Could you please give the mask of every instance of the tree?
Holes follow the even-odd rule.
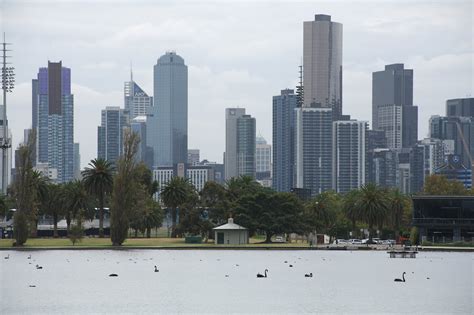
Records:
[[[203,215],[205,216],[215,224],[218,225],[224,223],[230,215],[228,211],[230,208],[229,203],[227,199],[226,192],[225,188],[221,185],[217,183],[212,181],[207,181],[204,186],[200,193],[200,205],[205,209]]]
[[[185,204],[189,197],[196,191],[188,179],[176,176],[171,179],[162,190],[160,195],[161,199],[165,206],[171,210],[172,223],[171,232],[171,237],[176,237],[176,233],[177,213],[179,207]]]
[[[45,194],[42,196],[41,205],[41,209],[44,214],[50,215],[53,219],[53,237],[56,238],[58,237],[58,222],[64,213],[63,185],[56,184],[52,183],[48,183]]]
[[[327,191],[320,194],[315,198],[307,203],[305,209],[307,221],[306,222],[309,228],[309,231],[316,231],[320,230],[321,232],[325,233],[335,224],[336,220],[336,216],[338,211],[340,207],[340,198],[335,192],[331,191]]]
[[[82,218],[81,214],[78,214],[76,220],[76,221],[71,227],[68,233],[68,236],[74,246],[76,243],[81,241],[84,235],[84,229],[82,223]]]
[[[90,199],[83,182],[77,180],[65,184],[62,197],[65,209],[65,213],[68,233],[70,232],[70,227],[72,219],[77,219],[81,212],[87,212],[88,208],[92,208]]]
[[[27,240],[29,232],[29,222],[31,219],[34,206],[36,192],[33,180],[33,175],[32,160],[35,144],[35,139],[36,137],[34,132],[30,132],[29,141],[24,145],[20,145],[18,152],[18,158],[16,166],[17,174],[15,177],[15,181],[13,184],[13,193],[17,209],[14,216],[14,233],[16,241],[15,246],[22,246]]]
[[[429,195],[469,195],[469,190],[466,189],[462,183],[456,180],[448,180],[445,176],[441,175],[431,175],[425,178],[425,182],[422,194]]]
[[[50,182],[49,178],[45,176],[40,172],[36,170],[32,170],[32,186],[33,206],[31,212],[31,224],[30,233],[32,237],[37,237],[37,231],[39,208],[41,204],[41,200],[46,197],[47,190],[49,181]]]
[[[124,134],[124,147],[123,154],[117,162],[117,173],[114,179],[113,184],[111,203],[111,241],[114,246],[121,246],[127,237],[131,217],[137,201],[136,194],[137,196],[140,186],[135,175],[136,162],[135,164],[135,155],[138,149],[139,137],[137,133],[126,130]]]
[[[388,209],[390,214],[390,221],[391,225],[395,232],[395,238],[398,239],[405,209],[410,206],[410,200],[397,189],[395,189],[390,192],[389,196],[389,205]]]
[[[356,235],[356,222],[363,219],[361,214],[357,205],[357,203],[359,196],[359,190],[355,189],[350,191],[344,196],[342,204],[343,210],[348,220],[350,220],[352,226],[351,227],[353,235]]]
[[[99,159],[95,159],[90,162],[88,167],[82,172],[83,180],[84,185],[87,191],[97,197],[99,204],[99,237],[104,237],[103,223],[104,221],[104,202],[107,195],[111,193],[113,184],[113,173],[114,169],[111,163],[104,159],[100,158]]]
[[[371,241],[373,232],[372,234],[373,227],[377,225],[380,226],[385,222],[389,202],[385,190],[375,185],[376,184],[369,183],[361,188],[357,204],[358,210],[361,214],[364,221],[368,224],[369,232],[369,237]]]

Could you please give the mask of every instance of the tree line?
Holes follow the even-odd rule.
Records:
[[[223,185],[209,181],[199,193],[186,178],[173,177],[160,192],[160,199],[171,215],[171,236],[200,235],[206,239],[213,236],[212,228],[225,223],[230,216],[236,223],[248,228],[250,236],[257,234],[265,235],[265,242],[270,242],[274,235],[294,233],[301,235],[322,233],[341,238],[361,236],[360,229],[367,229],[371,238],[376,230],[395,236],[409,233],[412,214],[411,198],[399,191],[369,184],[344,194],[339,194],[332,191],[323,192],[309,200],[302,201],[293,193],[275,191],[262,186],[250,177],[245,176],[230,179]],[[153,197],[158,191],[157,183],[153,179],[152,172],[142,163],[137,163],[135,157],[140,139],[134,132],[124,132],[124,153],[114,165],[103,159],[93,159],[82,173],[83,179],[64,184],[54,184],[32,167],[33,140],[19,147],[19,156],[15,181],[9,191],[9,198],[0,200],[1,209],[16,207],[14,215],[14,233],[17,245],[23,245],[29,236],[36,236],[37,219],[44,214],[53,219],[54,237],[58,236],[57,223],[62,219],[66,220],[68,233],[75,240],[80,233],[83,220],[93,220],[98,207],[99,219],[99,237],[104,237],[104,208],[110,208],[110,236],[113,245],[121,245],[126,239],[130,228],[150,236],[152,228],[161,226],[165,211]],[[473,191],[465,189],[461,182],[447,180],[444,176],[433,175],[426,178],[423,194],[452,195],[470,195]]]

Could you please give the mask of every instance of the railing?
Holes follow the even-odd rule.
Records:
[[[474,226],[474,219],[456,219],[436,218],[416,218],[412,220],[413,225],[438,225],[451,226],[455,225],[460,226],[458,225],[467,226]]]

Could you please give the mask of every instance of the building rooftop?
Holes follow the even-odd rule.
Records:
[[[229,218],[228,221],[228,223],[215,228],[212,230],[247,230],[247,228],[246,228],[234,223],[233,220],[233,218]]]

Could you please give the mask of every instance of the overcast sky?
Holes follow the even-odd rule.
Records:
[[[222,162],[222,154],[225,149],[225,107],[244,107],[257,121],[257,132],[271,142],[272,130],[272,97],[285,88],[294,88],[298,80],[298,68],[302,55],[303,21],[314,20],[314,14],[330,14],[333,21],[343,23],[343,112],[357,119],[371,121],[371,72],[383,70],[384,64],[403,63],[414,70],[414,103],[419,106],[419,138],[427,137],[430,115],[445,115],[445,100],[474,95],[473,1],[306,1],[296,3],[292,1],[247,1],[35,1],[3,0],[0,4],[1,31],[6,32],[7,42],[13,43],[13,62],[16,69],[16,88],[8,96],[8,116],[16,147],[23,137],[23,129],[31,127],[31,79],[35,78],[39,67],[46,67],[48,61],[63,61],[63,66],[71,68],[75,111],[75,141],[81,145],[81,165],[85,166],[97,153],[97,127],[100,123],[100,111],[107,106],[123,106],[123,83],[130,78],[130,61],[133,65],[134,79],[149,95],[153,94],[153,67],[159,57],[167,51],[173,50],[184,58],[189,70],[189,148],[201,149],[201,158]]]

